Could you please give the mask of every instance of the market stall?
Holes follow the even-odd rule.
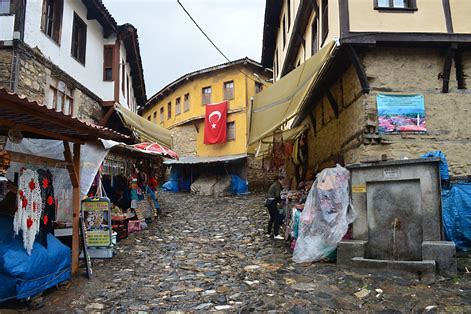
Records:
[[[52,286],[78,272],[79,242],[79,225],[82,179],[84,175],[81,164],[82,154],[81,146],[87,143],[94,143],[100,138],[127,142],[130,138],[107,128],[89,124],[26,99],[0,88],[0,151],[2,151],[0,164],[4,165],[7,159],[14,164],[24,165],[19,169],[12,170],[2,176],[4,182],[8,176],[10,186],[5,194],[9,194],[11,200],[8,207],[12,204],[14,217],[12,222],[7,221],[6,225],[16,234],[22,235],[23,246],[22,251],[16,246],[8,250],[9,245],[14,245],[10,236],[0,238],[2,251],[1,257],[4,261],[0,265],[7,268],[2,269],[2,285],[5,289],[0,290],[12,292],[10,297],[24,298],[34,295]],[[52,223],[55,218],[56,196],[54,192],[54,169],[66,169],[71,192],[72,242],[71,254],[66,250],[54,251],[55,246],[59,247],[58,241],[51,235]],[[17,150],[8,151],[7,142],[17,145],[23,143],[28,139],[41,139],[54,140],[62,146],[55,155],[50,156]],[[13,267],[9,268],[6,261],[15,260],[17,265],[23,262],[24,268]],[[8,278],[14,285],[7,286]],[[37,234],[40,234],[41,241],[37,241]],[[56,268],[48,272],[48,266]],[[27,272],[34,268],[37,272]],[[20,253],[13,256],[12,252]],[[6,227],[1,230],[10,230]]]

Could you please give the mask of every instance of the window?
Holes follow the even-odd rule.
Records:
[[[48,101],[48,107],[57,111],[62,112],[67,115],[73,115],[73,93],[72,89],[67,86],[63,81],[59,81],[53,80],[50,86]]]
[[[283,48],[285,47],[286,43],[286,23],[285,16],[283,16],[282,23],[283,30],[282,34],[282,38]]]
[[[167,107],[167,119],[171,119],[172,113],[172,107],[171,102],[168,102]]]
[[[262,91],[263,89],[263,84],[259,82],[255,82],[255,92],[256,94]]]
[[[164,121],[164,107],[162,107],[164,106],[160,107],[160,122],[163,123]]]
[[[103,70],[103,80],[106,81],[113,81],[113,64],[114,46],[112,45],[105,45],[104,48]]]
[[[181,99],[179,96],[177,99],[176,97],[175,108],[176,106],[175,110],[175,114],[177,115],[181,114]]]
[[[318,37],[319,39],[318,32],[318,17],[316,12],[316,17],[315,17],[311,26],[311,56],[314,55],[318,52],[319,46],[319,42]]]
[[[227,141],[231,140],[235,140],[235,122],[227,122],[227,126],[226,133]]]
[[[10,14],[10,0],[0,0],[0,14]]]
[[[234,99],[234,82],[232,81],[228,81],[230,82],[225,82],[224,85],[223,92],[224,96],[224,100],[229,100]]]
[[[125,66],[124,60],[122,60],[121,65],[121,87],[123,96],[126,97],[125,90],[125,79],[126,75]]]
[[[63,7],[63,0],[44,0],[42,10],[41,26],[41,30],[49,37],[53,40],[58,43],[60,42],[61,27],[62,23]],[[0,6],[5,1],[0,0]],[[1,14],[1,8],[0,11]]]
[[[328,0],[322,0],[322,15],[321,19],[322,25],[322,44],[320,45],[323,45],[328,35],[329,31],[328,12]]]
[[[151,121],[151,116],[148,116],[147,119],[149,121]]]
[[[128,106],[129,106],[130,101],[129,92],[130,94],[129,83],[129,76],[126,76],[126,87],[127,97],[126,95]]]
[[[157,114],[156,110],[153,114],[153,121],[156,122],[157,118]],[[149,119],[150,121],[150,116]]]
[[[85,65],[86,42],[87,36],[87,26],[83,20],[75,13],[74,14],[73,26],[72,33],[72,44],[71,51],[72,57],[76,59],[79,62]]]
[[[190,96],[188,92],[187,94],[184,95],[184,110],[185,112],[190,110],[190,99],[189,101]]]
[[[211,96],[212,90],[210,86],[208,87],[204,87],[202,90],[202,104],[205,105],[211,103]]]
[[[279,72],[278,65],[278,51],[275,51],[274,69],[274,77],[276,78]]]
[[[290,29],[291,17],[291,1],[289,0],[287,0],[287,16],[288,30]]]
[[[388,9],[407,10],[415,10],[417,9],[416,4],[416,0],[374,0],[374,5],[375,9]]]

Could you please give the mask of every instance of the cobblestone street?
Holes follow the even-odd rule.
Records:
[[[268,215],[263,205],[263,196],[219,198],[197,197],[186,194],[159,194],[165,217],[153,222],[148,230],[130,236],[118,244],[115,257],[110,260],[93,260],[94,279],[88,280],[82,276],[72,281],[70,287],[63,291],[53,290],[46,293],[42,312],[99,311],[212,311],[272,311],[303,313],[314,310],[378,311],[393,310],[404,312],[415,311],[440,311],[467,312],[471,311],[470,275],[462,272],[457,277],[448,279],[438,277],[435,282],[424,282],[411,275],[396,275],[382,271],[372,273],[341,269],[330,263],[296,264],[292,262],[287,243],[265,237],[264,232]]]

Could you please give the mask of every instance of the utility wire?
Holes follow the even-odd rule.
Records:
[[[195,25],[199,30],[207,39],[212,45],[228,62],[232,62],[222,51],[211,39],[206,33],[199,25],[196,21],[186,9],[180,1],[181,0],[177,0],[177,2]],[[260,80],[262,79],[256,80],[254,79],[241,70],[238,70],[243,74],[249,79],[255,82],[265,84]]]

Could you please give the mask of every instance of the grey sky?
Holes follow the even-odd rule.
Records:
[[[127,22],[134,25],[138,29],[138,33],[146,83],[147,96],[150,97],[164,86],[184,74],[203,68],[221,63],[227,62],[199,31],[178,4],[176,0],[102,0],[119,25]],[[262,40],[265,0],[181,0],[181,2],[208,35],[231,60],[242,58],[246,56],[260,62]]]

